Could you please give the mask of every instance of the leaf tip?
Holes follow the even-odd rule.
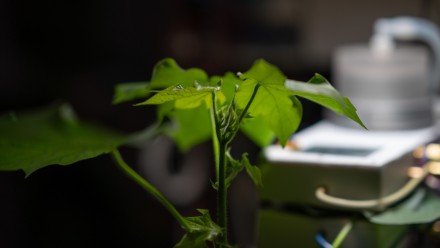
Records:
[[[29,177],[30,176],[36,171],[40,168],[34,169],[26,168],[22,168],[23,173],[24,171],[25,177],[24,175],[25,179],[28,179]]]
[[[131,105],[134,106],[134,107],[146,105],[146,103],[145,102],[142,102],[138,103]]]
[[[78,120],[77,116],[73,108],[70,104],[66,103],[64,103],[60,105],[58,111],[60,118],[70,124],[75,124],[79,121]]]

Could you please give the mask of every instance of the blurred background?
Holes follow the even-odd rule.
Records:
[[[226,71],[245,71],[256,58],[263,58],[277,66],[291,79],[308,80],[316,71],[331,79],[331,57],[335,48],[344,44],[366,42],[371,35],[374,22],[377,18],[407,15],[423,17],[440,26],[440,0],[367,0],[360,1],[338,0],[329,1],[321,0],[220,0],[102,1],[46,1],[0,0],[0,112],[33,108],[49,104],[60,99],[70,102],[81,118],[102,124],[125,133],[136,132],[154,121],[154,112],[151,108],[133,107],[129,104],[111,105],[113,89],[117,83],[133,81],[148,81],[155,62],[166,57],[173,57],[183,68],[202,67],[210,74],[222,74]],[[26,180],[22,172],[0,172],[0,247],[92,247],[109,245],[128,247],[171,247],[180,236],[175,222],[159,204],[126,178],[112,163],[107,156],[66,167],[53,166],[38,171]],[[191,206],[180,208],[183,213],[191,213],[193,208],[213,208],[215,199],[212,190],[207,190]],[[307,126],[321,119],[321,109],[304,101],[305,111],[303,126]],[[136,165],[136,151],[126,150],[127,160]],[[254,151],[249,142],[243,141]],[[209,189],[209,180],[205,187]]]

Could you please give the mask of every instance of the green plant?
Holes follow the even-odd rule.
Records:
[[[51,164],[67,165],[85,159],[108,153],[112,155],[117,165],[132,179],[161,202],[187,233],[175,247],[205,247],[209,241],[216,247],[230,247],[228,240],[227,207],[227,190],[234,178],[240,171],[245,170],[257,185],[262,185],[259,168],[250,164],[245,153],[240,160],[233,158],[230,153],[230,144],[240,129],[258,145],[263,147],[271,143],[275,136],[283,146],[296,130],[300,122],[303,110],[297,97],[308,99],[347,117],[364,126],[357,115],[354,107],[347,98],[342,96],[320,74],[315,74],[307,83],[290,80],[277,68],[263,60],[256,61],[250,69],[243,73],[234,74],[229,72],[222,76],[208,76],[203,70],[195,68],[182,70],[173,59],[164,59],[155,66],[151,81],[143,83],[120,84],[116,89],[114,104],[148,97],[147,100],[135,105],[159,105],[157,109],[157,123],[144,132],[124,137],[79,121],[74,115],[72,109],[67,105],[42,110],[38,112],[21,115],[10,114],[0,117],[0,170],[23,170],[27,177],[36,170]],[[125,163],[117,148],[125,144],[136,142],[157,133],[164,133],[173,138],[180,149],[184,152],[194,145],[211,138],[215,157],[215,167],[216,177],[212,184],[218,195],[217,212],[217,222],[212,221],[208,210],[198,210],[201,215],[194,217],[184,217],[176,209],[157,189],[134,171]]]

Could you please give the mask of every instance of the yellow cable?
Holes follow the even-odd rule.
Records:
[[[429,171],[429,163],[423,167],[423,173],[419,176],[411,179],[401,188],[397,191],[387,196],[378,199],[366,200],[353,200],[336,197],[330,195],[326,193],[326,189],[324,187],[320,187],[316,190],[315,195],[319,200],[325,203],[336,206],[340,207],[356,209],[374,209],[381,210],[394,203],[402,199],[412,192],[424,178],[428,175]]]

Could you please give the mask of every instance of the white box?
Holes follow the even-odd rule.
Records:
[[[388,195],[396,191],[408,181],[407,170],[414,162],[412,151],[417,147],[427,143],[438,137],[434,127],[405,131],[371,131],[339,127],[329,122],[323,121],[312,126],[294,135],[293,139],[300,149],[298,150],[284,149],[277,145],[273,145],[265,149],[263,153],[266,163],[262,166],[264,187],[259,192],[261,200],[271,202],[275,204],[297,204],[335,208],[315,198],[315,192],[318,187],[325,186],[329,195],[354,200],[364,200],[377,199]]]

